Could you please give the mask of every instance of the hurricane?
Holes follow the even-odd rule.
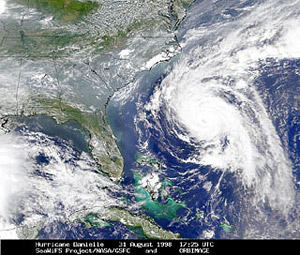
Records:
[[[52,1],[45,5],[38,1],[0,0],[2,32],[1,84],[0,127],[0,239],[196,239],[300,239],[300,46],[300,1],[254,0],[98,1]],[[60,2],[66,2],[63,9]]]
[[[258,2],[241,9],[235,16],[224,13],[230,9],[222,9],[223,17],[221,21],[211,22],[212,18],[195,26],[195,19],[187,20],[185,26],[187,30],[182,35],[183,52],[172,68],[156,85],[147,100],[137,102],[138,116],[135,120],[137,133],[147,133],[148,139],[140,138],[140,148],[153,151],[153,138],[158,144],[160,153],[165,155],[177,163],[169,166],[175,171],[179,171],[179,175],[185,178],[181,183],[187,183],[187,179],[195,180],[191,189],[206,188],[210,202],[205,204],[207,216],[202,222],[208,226],[208,222],[223,217],[223,213],[216,212],[221,203],[224,211],[230,212],[225,218],[234,218],[244,228],[234,237],[255,238],[268,238],[279,237],[278,229],[288,230],[292,224],[287,223],[296,210],[298,193],[295,189],[292,162],[273,123],[270,111],[266,107],[258,81],[264,67],[284,61],[288,62],[300,58],[300,52],[297,43],[300,37],[299,15],[300,7],[299,1],[290,1],[282,4],[277,1]],[[201,8],[210,9],[209,1],[203,1],[192,13],[201,12]],[[229,182],[235,198],[230,200],[226,197],[228,192],[224,188]],[[216,182],[212,181],[209,177],[214,172],[218,177]],[[200,236],[205,237],[210,232],[204,230]],[[202,18],[201,13],[198,18]]]

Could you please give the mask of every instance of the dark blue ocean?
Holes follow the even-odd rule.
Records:
[[[133,171],[139,167],[145,174],[154,170],[149,166],[137,166],[135,156],[136,152],[154,155],[157,160],[163,163],[166,167],[161,170],[160,175],[161,179],[167,178],[173,182],[173,186],[168,189],[169,194],[174,200],[186,203],[186,208],[181,208],[178,212],[177,218],[170,220],[157,218],[150,213],[141,209],[141,213],[144,213],[154,218],[156,222],[164,228],[178,233],[185,238],[199,238],[204,230],[210,229],[214,231],[214,238],[237,238],[243,234],[244,223],[239,219],[247,211],[238,191],[236,176],[232,173],[228,172],[222,176],[222,181],[218,183],[222,172],[213,171],[210,167],[189,163],[183,163],[177,159],[185,159],[194,153],[197,148],[195,144],[191,144],[178,139],[173,133],[175,127],[170,125],[164,115],[164,108],[159,114],[158,120],[153,120],[149,111],[144,110],[146,122],[136,122],[136,117],[142,109],[141,105],[146,105],[150,100],[156,88],[160,86],[162,81],[171,71],[175,63],[180,60],[180,55],[168,62],[159,64],[148,72],[144,72],[141,76],[137,78],[138,85],[125,103],[112,100],[108,108],[108,115],[111,126],[117,138],[120,149],[125,161],[124,180],[121,184],[130,192],[134,191]],[[299,112],[300,102],[300,81],[298,73],[300,69],[300,61],[296,59],[287,59],[280,61],[270,58],[262,61],[259,65],[259,75],[255,80],[254,84],[262,99],[268,114],[277,132],[283,147],[291,162],[295,184],[295,189],[299,190],[300,170],[299,164],[300,154],[300,116]],[[220,9],[225,8],[226,12],[230,13],[232,19],[243,14],[240,10],[246,6],[251,6],[258,1],[245,1],[241,4],[236,4],[236,1],[219,2],[218,9],[208,9],[207,1],[196,1],[190,11],[179,32],[179,42],[188,28],[206,25],[210,26],[216,21],[221,22],[224,16],[220,15]],[[219,185],[221,196],[217,198],[212,198],[212,193],[208,192],[199,183],[199,179],[194,177],[195,168],[202,177],[211,182],[212,186]],[[230,231],[226,231],[221,227],[224,222],[230,222],[231,227]],[[140,145],[145,142],[148,144],[146,152]],[[199,37],[199,43],[207,39]],[[203,220],[199,212],[207,216]],[[267,214],[270,208],[264,208]]]
[[[241,218],[250,210],[241,198],[243,194],[238,183],[237,176],[231,172],[214,171],[210,166],[201,166],[195,163],[186,163],[181,159],[187,159],[198,151],[199,145],[193,142],[184,142],[176,137],[174,130],[178,133],[183,132],[175,126],[170,125],[165,115],[166,109],[162,108],[158,115],[157,119],[153,119],[151,113],[145,107],[158,87],[162,86],[162,82],[181,58],[180,54],[169,61],[158,64],[149,71],[144,71],[137,77],[135,82],[136,86],[125,101],[121,102],[112,98],[108,105],[107,112],[110,125],[117,139],[118,145],[124,160],[124,176],[120,184],[124,190],[124,194],[111,194],[115,196],[122,195],[127,197],[128,205],[136,203],[134,172],[138,171],[144,175],[155,171],[161,180],[167,179],[173,183],[165,188],[169,196],[178,203],[186,204],[177,210],[177,214],[173,219],[159,217],[141,206],[134,212],[150,216],[163,228],[180,234],[184,238],[201,238],[206,230],[214,233],[213,238],[237,238],[242,237],[247,225]],[[253,83],[262,99],[269,117],[273,124],[280,139],[281,144],[291,163],[296,192],[300,187],[300,81],[299,77],[300,65],[300,59],[290,59],[278,60],[271,58],[263,59],[259,65],[259,74]],[[209,27],[218,22],[228,22],[228,15],[233,20],[246,14],[248,8],[262,1],[216,1],[213,9],[211,1],[196,1],[188,12],[187,17],[181,26],[177,35],[180,44],[187,30],[203,26]],[[119,223],[111,223],[110,227],[86,229],[83,224],[68,224],[57,222],[53,228],[42,229],[39,234],[40,238],[94,239],[101,238],[107,239],[144,238],[137,230],[130,229]],[[65,134],[64,139],[73,140],[74,148],[88,152],[86,139],[78,139],[85,132],[76,127],[78,136],[66,137],[70,126],[66,125],[55,133]],[[136,153],[151,156],[165,166],[158,170],[151,164],[138,164],[136,160]],[[284,226],[289,224],[289,220],[294,221],[297,214],[297,207],[288,219],[278,219]],[[165,204],[169,201],[161,195],[156,200],[161,204]],[[41,164],[47,164],[47,159],[42,155],[36,160]],[[200,180],[211,183],[212,189],[208,190]],[[193,45],[183,48],[182,55],[187,53]],[[203,36],[197,41],[198,45],[208,40]],[[264,209],[265,214],[273,214],[267,205]],[[142,111],[145,121],[137,120]],[[284,238],[284,234],[278,233],[277,237]],[[141,146],[144,142],[148,145],[146,149]],[[219,187],[216,194],[214,187]],[[60,137],[56,137],[58,144]]]

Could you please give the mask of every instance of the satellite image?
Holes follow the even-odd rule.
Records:
[[[300,0],[258,0],[0,0],[0,239],[244,239],[300,239]]]

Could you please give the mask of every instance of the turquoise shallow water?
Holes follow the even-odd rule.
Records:
[[[213,62],[210,58],[215,55],[213,59],[222,56],[222,39],[222,24],[237,24],[250,13],[251,8],[257,8],[265,1],[232,1],[220,2],[216,5],[210,1],[196,1],[179,31],[179,42],[184,44],[182,54],[171,62],[158,65],[139,79],[135,88],[126,100],[112,99],[108,109],[109,119],[114,132],[118,139],[120,148],[125,161],[124,180],[122,185],[131,192],[134,202],[134,192],[144,193],[143,198],[137,198],[141,203],[141,211],[151,216],[163,227],[179,233],[184,237],[191,238],[274,238],[295,237],[294,230],[290,226],[300,227],[296,219],[299,214],[299,205],[296,200],[290,212],[280,212],[287,204],[274,209],[272,203],[273,196],[278,196],[278,200],[284,200],[281,187],[272,185],[265,191],[259,188],[247,188],[240,174],[242,168],[232,171],[235,165],[230,165],[228,169],[204,164],[196,160],[196,156],[205,155],[205,151],[217,148],[220,155],[233,146],[235,137],[227,136],[219,141],[220,146],[200,144],[193,138],[188,142],[178,138],[186,135],[187,130],[179,126],[173,111],[181,108],[170,108],[168,104],[172,100],[172,96],[178,96],[184,89],[176,94],[176,89],[181,77],[173,76],[169,77],[175,67],[185,61],[182,65],[185,70],[198,70],[199,76],[188,81],[203,86],[212,81],[213,90],[219,91],[216,85],[220,83],[220,88],[231,88],[236,81],[235,73],[230,73],[226,76],[220,71],[214,76],[205,76],[210,70],[203,73],[197,62],[203,58]],[[249,124],[244,126],[245,132],[257,132],[249,138],[251,143],[261,139],[258,151],[269,151],[282,151],[284,155],[279,163],[273,163],[277,160],[273,157],[255,178],[259,182],[270,176],[270,183],[277,183],[276,174],[279,164],[285,164],[285,171],[280,178],[286,174],[293,177],[294,190],[288,188],[288,196],[298,195],[300,173],[299,166],[300,153],[299,130],[299,82],[297,73],[299,69],[299,60],[287,59],[281,60],[267,58],[254,63],[257,69],[244,70],[247,75],[257,74],[248,91],[242,93],[249,99],[250,104],[243,104],[238,98],[240,90],[227,91],[220,89],[218,96],[226,102],[226,107],[235,108],[242,116],[250,119]],[[150,197],[141,186],[135,187],[134,176],[137,172],[143,176],[153,172],[158,173],[160,180],[169,179],[174,185],[168,188],[169,196],[179,203],[184,203],[186,207],[181,208],[171,217],[162,218],[159,210],[151,210],[145,202]],[[167,166],[158,171],[151,164],[139,165],[135,160],[135,153],[146,154]],[[269,118],[264,124],[270,122],[276,130],[272,137],[278,137],[279,143],[271,141],[262,123],[258,125],[259,118]],[[155,115],[149,109],[149,102],[153,101],[155,93],[161,97],[156,97],[159,107]],[[168,200],[160,194],[154,204],[168,205]],[[268,192],[266,200],[258,205],[254,203],[256,195],[261,198],[266,195],[260,192]],[[253,113],[257,107],[265,107],[266,115],[258,116]],[[194,39],[187,43],[186,32],[191,28],[196,30],[188,35]],[[252,88],[255,88],[263,103],[253,97]],[[226,129],[226,126],[216,127],[212,125],[210,131]],[[179,103],[183,104],[190,101],[196,96],[192,95]],[[215,118],[211,115],[201,112],[210,120]],[[163,94],[169,87],[172,92]],[[200,31],[198,37],[192,35],[197,34],[197,27]],[[265,143],[269,143],[268,147],[264,149]],[[252,156],[244,154],[246,159]],[[197,71],[190,74],[197,76]],[[188,161],[193,156],[195,161]],[[235,54],[234,48],[230,56]],[[240,120],[236,119],[233,126]],[[199,90],[195,87],[195,94]],[[229,156],[222,161],[229,160]],[[198,99],[202,100],[200,93]],[[186,88],[190,85],[187,81]],[[236,47],[236,51],[242,50]],[[249,125],[254,127],[249,129]]]
[[[179,42],[184,46],[181,54],[170,61],[155,66],[151,71],[140,74],[135,81],[135,88],[121,100],[114,96],[108,106],[108,117],[125,162],[123,181],[119,185],[121,191],[108,190],[110,196],[127,202],[125,208],[149,216],[165,229],[178,233],[185,238],[299,238],[299,184],[300,179],[299,164],[300,160],[299,75],[300,65],[299,60],[287,57],[281,60],[270,58],[260,60],[255,69],[244,70],[244,75],[257,74],[248,89],[247,84],[237,89],[234,85],[240,77],[234,72],[225,71],[234,67],[233,62],[224,67],[224,63],[238,52],[243,52],[244,47],[231,49],[234,39],[256,33],[250,28],[255,27],[255,31],[264,25],[264,16],[260,21],[246,27],[234,38],[227,39],[227,35],[243,26],[238,20],[248,16],[252,8],[257,8],[265,1],[196,1],[189,13],[178,34]],[[206,127],[198,118],[198,112],[203,121],[213,120],[213,124],[205,135],[222,130],[232,130],[239,122],[244,123],[241,133],[249,132],[249,143],[258,144],[258,151],[269,159],[253,178],[265,184],[266,190],[258,188],[254,185],[249,188],[243,181],[243,159],[237,170],[230,159],[236,156],[233,149],[229,158],[225,152],[238,144],[240,149],[238,156],[243,154],[245,162],[250,156],[243,153],[243,142],[235,143],[236,136],[230,132],[209,144],[201,132],[201,142],[190,135],[195,130],[195,136]],[[63,125],[58,125],[50,118],[41,116],[20,120],[20,133],[24,127],[33,132],[41,132],[52,138],[56,146],[60,146],[62,152],[66,151],[65,142],[75,151],[68,154],[68,164],[75,164],[81,151],[88,152],[88,134],[80,128],[76,122],[69,122]],[[109,239],[122,238],[144,238],[140,229],[131,229],[118,222],[106,226],[87,229],[83,223],[63,223],[58,221],[41,230],[39,234],[40,238],[105,238]],[[286,185],[285,172],[277,179],[276,157],[270,157],[274,151],[283,151],[288,160],[293,179],[292,186],[295,193],[295,202],[289,210],[282,212],[281,208],[290,205],[283,202],[276,207],[276,201],[283,201]],[[226,115],[221,106],[212,112],[202,110],[217,106],[221,99],[227,109],[234,108],[240,118],[236,118],[226,126],[232,115]],[[271,136],[279,140],[275,147],[272,139],[264,139],[269,136],[262,124],[269,123],[260,121],[267,116],[275,131]],[[212,94],[218,96],[218,100],[207,108],[196,104]],[[142,185],[143,179],[150,174],[157,176],[160,184]],[[217,166],[214,161],[203,161],[202,155],[224,156]],[[277,36],[268,40],[256,42],[255,47],[272,45]],[[47,165],[49,160],[45,155],[39,154],[36,159],[39,165]],[[148,103],[155,102],[154,95],[158,98],[159,109],[155,115]],[[264,108],[259,108],[260,101],[256,100],[253,93],[248,93],[253,87],[257,90]],[[181,118],[186,119],[193,112],[194,120],[182,127]],[[190,108],[182,114],[182,109],[190,102],[199,109]],[[189,124],[197,122],[201,128],[189,130]],[[36,172],[36,174],[51,181],[55,177]],[[185,70],[189,75],[173,75],[179,69]],[[253,203],[256,197],[266,197],[265,202]],[[212,65],[207,68],[206,63],[221,64],[219,69]],[[189,88],[191,92],[183,101],[181,95],[186,93]],[[141,161],[136,158],[137,153],[146,157]],[[196,29],[189,36],[185,36],[189,29]],[[246,98],[245,103],[238,98],[241,94]],[[59,210],[65,210],[62,203],[57,206]],[[22,222],[24,215],[19,215],[18,222]],[[220,122],[225,115],[226,122]],[[169,98],[165,92],[171,91]],[[273,9],[280,8],[279,3]],[[262,159],[259,154],[257,162]],[[183,89],[177,84],[183,84]],[[216,127],[220,123],[225,125]],[[212,89],[206,84],[211,84]]]

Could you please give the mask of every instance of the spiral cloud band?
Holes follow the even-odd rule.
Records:
[[[198,28],[188,31],[184,45],[184,54],[171,72],[156,89],[146,107],[156,120],[163,113],[171,126],[176,127],[173,131],[179,140],[193,142],[197,149],[192,156],[181,161],[196,163],[203,166],[209,166],[216,170],[229,171],[238,175],[244,188],[254,190],[253,200],[254,204],[268,202],[272,208],[285,212],[293,205],[294,197],[293,179],[291,166],[274,127],[257,90],[254,85],[254,81],[259,75],[258,63],[270,59],[281,60],[287,58],[298,58],[300,54],[299,47],[295,46],[300,34],[299,23],[295,16],[300,9],[299,1],[291,1],[279,6],[276,1],[268,1],[268,3],[257,5],[254,9],[239,19],[223,24],[212,25],[208,27],[204,24]],[[200,40],[205,35],[206,40]]]

